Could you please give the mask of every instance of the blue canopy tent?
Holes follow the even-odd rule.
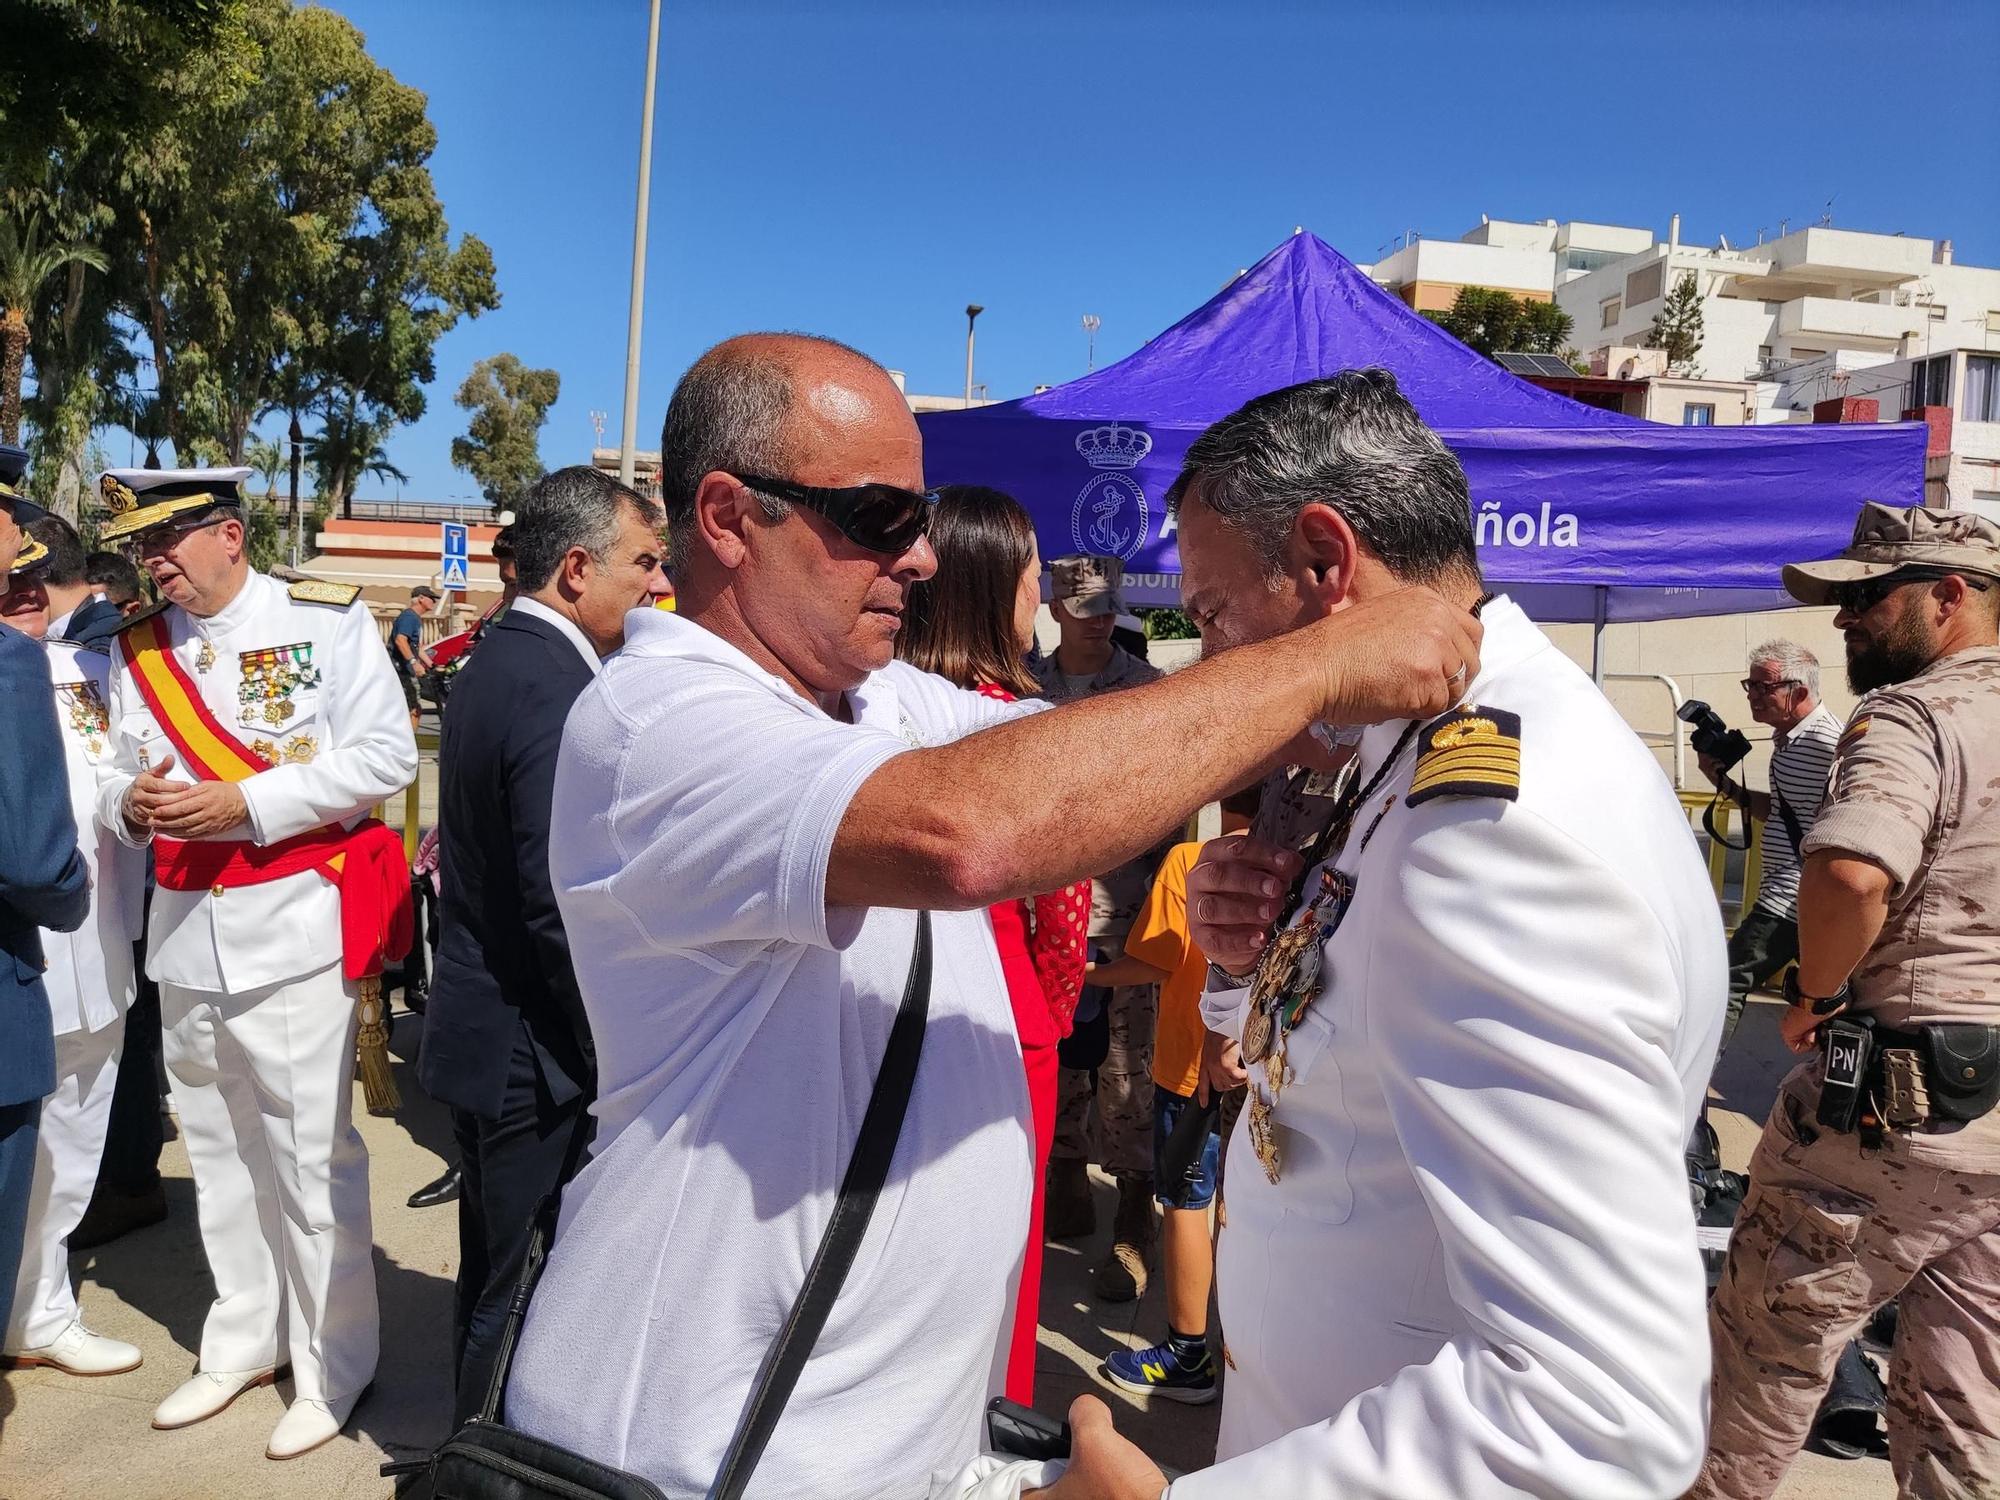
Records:
[[[1543,620],[1607,622],[1725,613],[1782,606],[1781,564],[1831,555],[1845,545],[1860,503],[1922,504],[1925,429],[1919,424],[1675,428],[1585,406],[1522,381],[1405,306],[1317,237],[1298,232],[1193,313],[1119,363],[1020,401],[919,417],[929,481],[991,484],[1016,496],[1032,511],[1044,556],[1090,551],[1125,559],[1129,598],[1138,603],[1178,602],[1178,552],[1163,498],[1188,446],[1206,426],[1258,394],[1345,368],[1383,365],[1461,460],[1470,482],[1476,538],[1487,577]]]

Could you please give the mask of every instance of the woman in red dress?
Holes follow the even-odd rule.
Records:
[[[942,487],[928,534],[940,564],[935,577],[912,588],[897,651],[905,661],[1003,701],[1040,691],[1023,658],[1031,645],[1040,594],[1041,565],[1031,520],[1019,503],[997,490],[971,486]],[[1084,975],[1091,885],[1087,881],[1025,900],[1002,902],[989,910],[1009,991],[1031,1099],[1035,1154],[1034,1194],[1006,1378],[1006,1395],[1023,1404],[1032,1404],[1043,1241],[1044,1174],[1055,1128],[1058,1043],[1070,1030]]]

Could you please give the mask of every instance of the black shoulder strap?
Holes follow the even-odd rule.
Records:
[[[1803,831],[1796,815],[1789,805],[1774,775],[1772,781],[1772,796],[1780,814],[1795,856],[1803,860]]]
[[[714,1500],[740,1500],[832,1308],[857,1253],[891,1163],[914,1084],[927,1023],[931,986],[931,921],[929,912],[919,912],[916,941],[906,984],[835,1207],[799,1293],[766,1360],[711,1494]],[[557,1225],[560,1188],[541,1203],[508,1308],[492,1379],[479,1417],[497,1424],[518,1338]],[[592,1117],[582,1112],[570,1146],[562,1180],[566,1182],[576,1169]]]
[[[926,1027],[931,985],[931,925],[929,912],[919,912],[915,949],[904,992],[837,1201],[803,1285],[774,1344],[710,1494],[710,1500],[740,1500],[851,1268],[889,1169],[913,1087]]]

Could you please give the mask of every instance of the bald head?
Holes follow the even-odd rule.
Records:
[[[661,481],[673,568],[678,574],[693,562],[695,500],[705,474],[754,474],[812,485],[845,485],[881,476],[872,473],[890,453],[907,457],[920,453],[920,439],[906,403],[885,369],[864,354],[835,340],[804,334],[756,333],[731,338],[704,353],[684,375],[669,404],[662,435]],[[766,516],[777,522],[790,513],[786,503],[760,496]]]

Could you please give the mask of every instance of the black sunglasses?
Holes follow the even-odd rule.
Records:
[[[853,543],[867,550],[891,556],[900,555],[926,533],[938,498],[937,492],[915,492],[884,483],[835,488],[809,486],[752,474],[733,475],[744,486],[817,512]]]
[[[1933,582],[1946,577],[1958,576],[1967,587],[1983,592],[1989,587],[1986,582],[1947,569],[1913,568],[1875,578],[1831,585],[1827,599],[1837,610],[1858,615],[1868,612],[1894,591],[1912,583]]]

